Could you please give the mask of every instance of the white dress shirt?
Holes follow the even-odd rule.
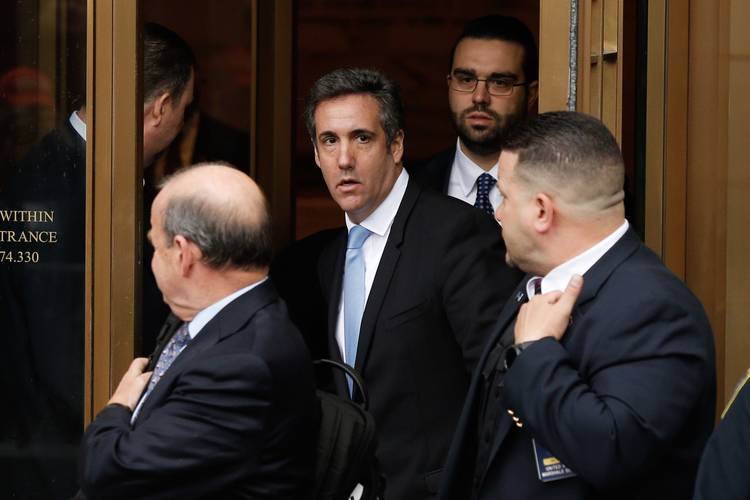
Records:
[[[80,137],[86,142],[86,131],[87,131],[85,122],[83,122],[76,111],[73,111],[69,117],[69,121],[71,125]]]
[[[456,151],[449,178],[448,189],[448,195],[461,200],[473,206],[476,200],[477,192],[477,178],[486,171],[465,155],[461,148],[460,139],[457,140]],[[490,189],[489,198],[494,210],[501,203],[502,196],[497,188]],[[499,166],[497,162],[491,169],[487,172],[497,180]]]
[[[392,224],[405,193],[409,177],[405,169],[402,170],[390,192],[381,204],[364,220],[359,224],[373,233],[365,241],[362,247],[365,269],[365,309],[369,295],[390,231]],[[342,358],[350,365],[354,366],[354,360],[345,360],[344,318],[343,286],[339,305],[335,336]],[[345,215],[347,230],[351,229],[355,224]]]
[[[530,300],[535,294],[535,284],[541,278],[541,293],[547,293],[553,291],[564,291],[573,275],[576,274],[582,276],[609,250],[623,237],[629,227],[629,223],[626,219],[615,231],[595,245],[582,253],[552,269],[546,276],[542,277],[537,276],[532,278],[527,282],[526,291]]]
[[[240,289],[212,304],[197,313],[193,319],[188,324],[188,333],[192,341],[208,322],[216,316],[221,310],[235,299],[266,281],[269,277],[265,277],[259,281]],[[131,417],[131,424],[134,422],[146,398],[141,397]],[[187,344],[178,352],[177,357],[181,353],[187,345]]]

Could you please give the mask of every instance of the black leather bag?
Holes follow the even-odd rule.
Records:
[[[317,391],[321,409],[321,416],[318,440],[314,500],[349,500],[352,492],[358,483],[363,486],[361,500],[376,500],[382,497],[384,481],[378,470],[375,454],[377,439],[376,427],[373,417],[367,410],[367,396],[362,377],[349,365],[326,359],[313,362],[318,367],[327,366],[344,372],[351,377],[361,396],[361,402],[356,402],[320,389]]]

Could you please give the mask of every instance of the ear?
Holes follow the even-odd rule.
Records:
[[[171,94],[168,92],[164,92],[153,99],[146,107],[144,111],[144,120],[148,119],[153,127],[159,126],[164,117],[167,108],[171,103]]]
[[[314,139],[311,139],[312,144],[314,151],[314,156],[316,164],[320,169],[320,167],[321,165],[319,156],[315,141]]]
[[[538,99],[538,81],[534,80],[536,81],[531,82],[527,87],[527,110],[531,111]]]
[[[545,193],[537,193],[534,197],[534,217],[533,226],[536,232],[541,233],[546,233],[552,228],[556,215],[556,211],[553,199]]]
[[[404,130],[399,130],[392,141],[390,153],[393,157],[394,163],[399,164],[402,160],[404,148]]]
[[[180,273],[182,277],[188,277],[191,273],[195,266],[202,258],[202,253],[197,245],[181,235],[176,235],[173,241],[173,245],[177,247],[178,251],[179,259]]]

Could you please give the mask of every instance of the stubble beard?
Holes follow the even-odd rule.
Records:
[[[452,113],[454,127],[463,145],[470,151],[479,156],[499,155],[510,132],[519,124],[525,120],[526,116],[524,107],[517,113],[502,116],[488,107],[479,105],[468,108],[459,113]],[[491,116],[493,123],[488,127],[476,128],[467,124],[466,117],[473,112],[481,112]]]

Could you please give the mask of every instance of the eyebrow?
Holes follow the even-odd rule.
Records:
[[[333,136],[334,137],[338,137],[338,135],[332,131],[325,130],[318,133],[316,139],[320,140],[321,139],[327,137]]]
[[[362,128],[358,129],[356,129],[350,132],[350,135],[354,136],[359,135],[365,134],[370,135],[375,135],[376,133],[377,132],[368,129]]]
[[[518,80],[519,76],[512,72],[494,72],[489,75],[488,79],[489,78],[512,78]],[[466,74],[476,76],[476,71],[471,69],[463,68],[456,68],[453,70],[453,74]]]

